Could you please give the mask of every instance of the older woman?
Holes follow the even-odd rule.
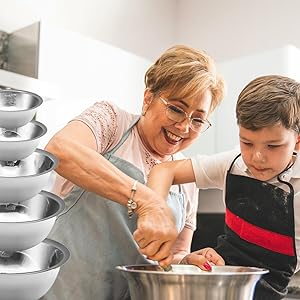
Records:
[[[45,298],[50,299],[108,299],[128,299],[129,293],[126,281],[114,266],[158,261],[162,266],[183,261],[189,256],[189,262],[209,270],[209,260],[217,264],[223,264],[223,259],[211,250],[208,255],[205,250],[190,254],[190,248],[193,232],[196,228],[197,194],[194,184],[175,186],[171,192],[167,202],[144,185],[152,167],[164,161],[181,159],[183,155],[179,152],[187,147],[204,131],[210,127],[208,116],[223,98],[224,86],[223,81],[216,74],[214,62],[206,53],[184,46],[174,46],[163,53],[161,57],[150,67],[145,76],[145,87],[142,115],[138,116],[126,112],[110,102],[99,102],[90,107],[70,122],[50,140],[46,149],[58,157],[59,163],[56,172],[62,176],[56,185],[56,192],[64,197],[66,203],[70,208],[67,213],[58,220],[52,232],[51,237],[65,244],[71,252],[71,259],[62,269],[54,285]]]

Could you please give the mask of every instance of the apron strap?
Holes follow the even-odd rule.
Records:
[[[283,180],[282,178],[281,180],[281,175],[288,170],[293,167],[294,163],[290,164],[292,165],[287,166],[287,168],[283,170],[280,174],[277,175],[277,180],[280,182],[288,185],[290,189],[290,192],[293,193],[294,196],[294,190],[293,185],[288,182]],[[293,156],[297,156],[297,152],[293,152]]]
[[[242,154],[238,154],[232,162],[227,172],[230,173],[233,166],[235,162],[241,155]]]
[[[128,137],[131,132],[132,128],[136,125],[140,118],[139,114],[137,117],[136,115],[132,123],[129,127],[124,133],[120,140],[114,148],[109,151],[105,153],[107,158],[110,159],[112,155],[116,154],[115,153],[121,146]]]

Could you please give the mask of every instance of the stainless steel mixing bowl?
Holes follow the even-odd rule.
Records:
[[[25,91],[10,89],[0,89],[0,127],[8,129],[17,128],[22,126],[26,124],[33,119],[38,107],[43,103],[42,98],[36,94]]]
[[[6,251],[16,251],[30,248],[35,246],[46,238],[50,232],[59,214],[63,212],[65,205],[64,201],[56,195],[42,190],[39,194],[34,197],[19,204],[0,204],[0,249]]]
[[[153,265],[131,265],[129,266],[118,266],[117,269],[121,271],[128,281],[131,299],[134,300],[192,300],[198,299],[205,300],[248,300],[253,299],[255,285],[262,275],[268,273],[269,270],[250,267],[228,266],[213,266],[211,272],[202,271],[200,268],[192,265],[172,265],[173,272],[163,272],[160,267]]]
[[[47,130],[46,126],[39,122],[35,121],[31,121],[24,126],[12,129],[0,128],[0,160],[5,161],[14,161],[19,160],[25,158],[34,152],[37,147],[40,140],[42,136],[46,134]]]
[[[18,203],[30,199],[39,193],[46,185],[50,178],[51,172],[56,166],[58,162],[54,155],[44,150],[36,149],[31,155],[21,160],[14,162],[10,162],[0,161],[0,203]]]
[[[0,300],[37,300],[47,293],[53,284],[57,276],[61,266],[66,263],[70,255],[68,249],[61,244],[55,241],[46,238],[43,242],[32,248],[26,250],[9,253],[0,250]]]

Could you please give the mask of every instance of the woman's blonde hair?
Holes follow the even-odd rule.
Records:
[[[239,96],[236,107],[237,124],[251,130],[257,130],[265,127],[269,127],[278,124],[282,124],[287,129],[291,129],[300,134],[300,83],[290,78],[278,75],[268,75],[259,77],[250,82],[242,91]]]
[[[156,95],[166,91],[170,92],[178,97],[187,98],[193,97],[203,93],[208,89],[212,92],[212,102],[210,111],[213,111],[224,97],[225,87],[223,79],[217,75],[215,64],[212,58],[203,51],[198,50],[182,45],[177,45],[167,49],[148,70],[145,75],[145,85],[152,93]]]

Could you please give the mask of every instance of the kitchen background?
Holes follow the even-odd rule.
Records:
[[[97,100],[108,99],[116,102],[125,109],[137,113],[141,110],[144,86],[143,77],[146,69],[161,52],[172,45],[181,43],[205,50],[215,58],[219,69],[228,84],[228,92],[224,101],[211,118],[213,126],[198,139],[200,140],[185,152],[189,156],[198,153],[209,154],[229,149],[238,144],[234,112],[234,106],[238,93],[247,82],[259,75],[275,73],[285,75],[300,80],[300,20],[299,16],[300,0],[254,0],[250,1],[234,0],[221,1],[213,0],[59,0],[0,0],[0,85],[35,92],[41,95],[45,101],[38,113],[37,119],[47,125],[48,132],[42,141],[40,147],[44,146],[52,135],[75,115]],[[195,235],[193,247],[203,246],[202,242],[214,243],[216,234],[222,230],[224,208],[221,191],[199,191],[199,228]]]

